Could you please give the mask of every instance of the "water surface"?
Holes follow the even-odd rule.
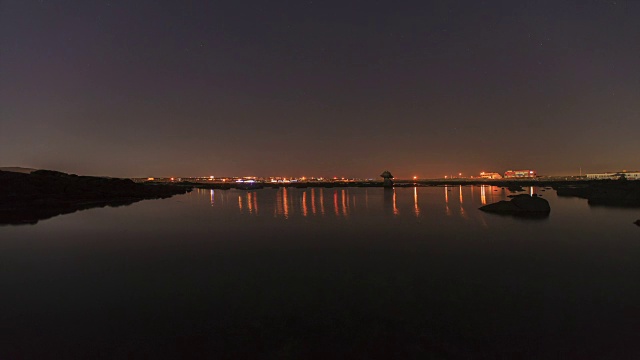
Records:
[[[487,214],[476,209],[483,204],[505,199],[509,192],[497,187],[458,187],[378,188],[330,188],[239,190],[201,190],[164,200],[143,201],[127,207],[94,209],[57,217],[33,225],[0,227],[0,330],[0,358],[108,358],[222,355],[229,358],[261,357],[326,357],[340,354],[351,357],[440,358],[637,358],[640,354],[640,228],[632,224],[640,215],[638,209],[593,208],[580,198],[557,198],[552,190],[526,188],[550,200],[552,211],[548,218],[533,220]]]

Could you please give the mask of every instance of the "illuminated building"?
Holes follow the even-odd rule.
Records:
[[[597,180],[601,180],[608,179],[615,180],[619,179],[623,177],[628,180],[640,180],[640,171],[635,171],[629,172],[622,170],[624,171],[618,172],[592,173],[586,173],[587,179]]]
[[[493,172],[481,172],[480,175],[481,178],[486,179],[501,179],[502,177],[499,173]]]
[[[535,178],[537,173],[533,170],[509,170],[505,172],[504,177],[505,178]]]

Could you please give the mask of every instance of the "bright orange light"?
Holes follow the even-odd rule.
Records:
[[[413,179],[416,180],[417,178],[417,176],[413,176]]]

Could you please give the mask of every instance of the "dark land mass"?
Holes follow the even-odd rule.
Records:
[[[166,198],[191,191],[191,187],[167,184],[153,185],[136,183],[128,179],[81,176],[46,170],[39,170],[29,173],[23,173],[4,171],[0,171],[0,225],[34,224],[39,221],[59,215],[96,207],[129,205],[142,200]]]
[[[640,181],[616,180],[601,180],[597,181],[586,182],[581,184],[563,185],[555,187],[558,196],[575,197],[583,198],[588,200],[589,205],[598,206],[631,207],[640,207]]]
[[[16,172],[21,173],[27,173],[27,174],[37,170],[37,169],[28,168],[18,167],[0,167],[0,171]]]

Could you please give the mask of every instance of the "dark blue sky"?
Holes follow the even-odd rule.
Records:
[[[640,1],[248,1],[54,1],[0,0],[0,165],[56,169],[75,173],[120,176],[258,175],[375,177],[386,168],[399,177],[437,177],[460,172],[468,176],[480,172],[533,167],[541,174],[567,174],[582,171],[640,170]]]

